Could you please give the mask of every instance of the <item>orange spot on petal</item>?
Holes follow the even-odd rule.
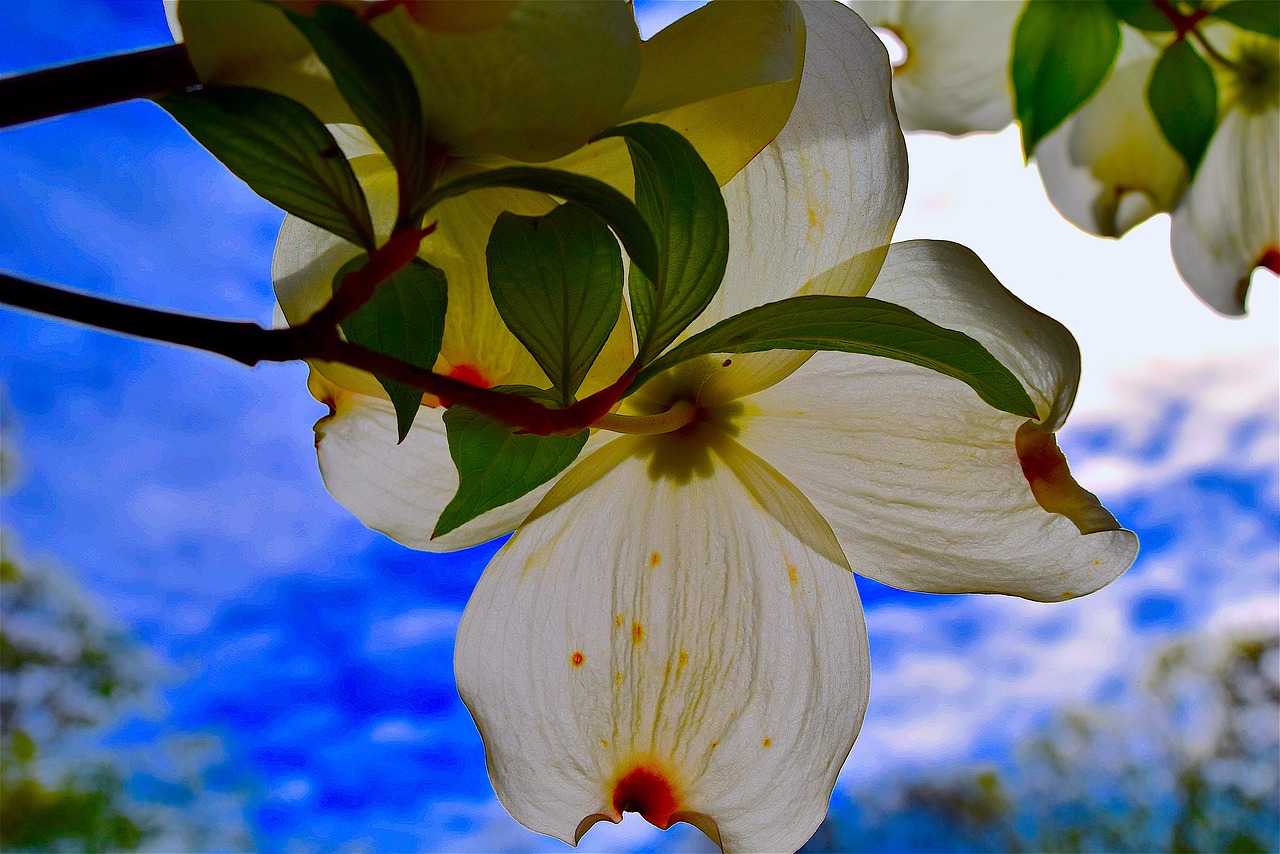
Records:
[[[571,665],[575,668],[581,667],[585,660],[584,654],[580,651],[574,651],[569,658]]]
[[[612,802],[616,813],[638,812],[649,822],[660,829],[666,830],[672,823],[673,814],[677,812],[677,800],[672,786],[664,776],[651,768],[641,766],[635,768],[619,779],[615,785]]]
[[[771,738],[766,737],[762,741],[762,747],[767,748],[771,746],[772,742]]]
[[[638,622],[634,622],[632,628],[632,638],[634,643],[640,643],[643,641],[644,631],[642,624]]]
[[[653,551],[651,555],[649,560],[649,564],[651,568],[656,567],[661,563],[661,555],[657,551]]]

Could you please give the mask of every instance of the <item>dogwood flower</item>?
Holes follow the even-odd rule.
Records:
[[[1171,242],[1174,260],[1180,274],[1200,299],[1224,315],[1243,315],[1252,272],[1260,267],[1280,276],[1280,40],[1227,27],[1207,29],[1206,37],[1218,43],[1232,66],[1215,65],[1220,95],[1220,122],[1191,185],[1173,214]]]
[[[887,584],[931,592],[997,592],[1054,602],[1087,593],[1113,580],[1135,556],[1136,541],[1071,475],[1053,437],[1071,406],[1079,373],[1078,350],[1066,329],[1012,297],[969,251],[952,243],[889,243],[906,194],[906,152],[889,91],[889,70],[877,38],[842,5],[805,4],[807,47],[796,106],[781,134],[725,187],[732,246],[724,287],[690,333],[752,306],[801,293],[874,294],[979,340],[1020,378],[1037,408],[1030,421],[993,410],[962,384],[905,363],[841,354],[774,352],[692,361],[659,375],[623,403],[621,412],[658,430],[671,407],[694,407],[695,421],[673,432],[630,436],[595,430],[579,462],[541,488],[432,542],[427,536],[458,484],[437,410],[425,411],[403,444],[396,445],[395,414],[387,401],[313,372],[313,391],[332,408],[317,425],[317,450],[327,487],[368,524],[414,546],[459,548],[519,529],[485,571],[464,614],[455,653],[458,687],[485,741],[489,771],[501,802],[524,825],[575,844],[594,822],[637,810],[659,827],[691,821],[727,850],[793,850],[821,821],[835,778],[859,730],[868,699],[870,653],[852,569]],[[301,290],[292,283],[337,267],[332,245],[316,260],[318,234],[286,225],[276,263],[282,302]],[[497,384],[534,378],[530,359],[485,348],[465,355],[474,380]],[[635,352],[628,333],[604,352],[594,368],[597,386],[619,375]],[[375,209],[395,184],[356,161]],[[483,246],[449,244],[479,254]]]
[[[1180,275],[1198,297],[1222,314],[1243,315],[1252,272],[1259,267],[1280,275],[1280,176],[1280,118],[1277,89],[1280,42],[1265,36],[1208,19],[1198,29],[1231,64],[1211,61],[1220,95],[1219,124],[1192,183],[1186,165],[1159,128],[1145,96],[1153,68],[1172,33],[1144,33],[1122,23],[1122,47],[1111,72],[1095,95],[1036,146],[1034,157],[1050,201],[1064,217],[1087,233],[1117,238],[1157,213],[1172,212],[1172,253]],[[1008,46],[1023,3],[999,3],[1001,13],[979,12],[974,4],[918,2],[914,0],[855,0],[850,4],[873,24],[889,30],[907,46],[907,62],[895,70],[894,89],[905,129],[932,130],[957,135],[973,130],[999,130],[1012,120]],[[937,80],[966,81],[970,93],[963,96]]]
[[[906,131],[929,130],[955,135],[1002,130],[1014,120],[1008,72],[1013,29],[1022,5],[1008,0],[976,0],[960,3],[925,0],[850,0],[848,4],[871,26],[891,34],[901,44],[906,56],[894,67],[893,92],[901,125]]]

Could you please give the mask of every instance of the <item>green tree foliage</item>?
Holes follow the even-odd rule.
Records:
[[[12,538],[0,530],[0,850],[9,851],[242,850],[249,846],[241,798],[235,793],[207,791],[201,779],[215,743],[210,737],[186,733],[166,736],[150,745],[104,749],[99,740],[117,724],[144,713],[162,669],[132,638],[103,619],[70,577],[54,567],[20,557]],[[17,431],[4,406],[0,404],[0,486],[11,486],[18,469],[13,441]],[[163,803],[154,795],[165,792]]]
[[[1170,644],[1152,658],[1139,702],[1118,712],[1095,707],[1064,708],[1043,729],[1024,742],[1007,768],[973,767],[924,778],[908,778],[853,792],[846,806],[836,805],[804,851],[912,850],[917,851],[1107,851],[1254,852],[1280,850],[1280,635],[1272,628],[1192,637]]]

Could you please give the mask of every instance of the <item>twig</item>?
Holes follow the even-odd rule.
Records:
[[[151,98],[183,91],[201,85],[183,44],[175,44],[152,49],[117,55],[19,75],[0,78],[0,128],[135,98]]]
[[[452,404],[467,406],[519,431],[539,435],[572,435],[592,425],[613,407],[634,379],[637,371],[631,368],[615,384],[565,409],[550,409],[527,397],[480,388],[343,340],[334,326],[311,321],[286,329],[265,329],[253,323],[197,317],[126,304],[61,289],[0,273],[0,303],[111,331],[196,349],[230,358],[250,367],[264,361],[280,362],[311,359],[341,363],[419,388]]]

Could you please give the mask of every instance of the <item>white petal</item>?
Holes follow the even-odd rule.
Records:
[[[790,296],[811,279],[846,260],[888,244],[905,199],[907,171],[905,147],[888,92],[888,67],[881,44],[860,19],[846,8],[835,3],[803,3],[807,36],[804,72],[794,110],[783,131],[723,189],[729,213],[731,253],[723,287],[694,330],[756,305]],[[874,279],[879,258],[869,257],[863,268],[848,268],[839,286],[843,293],[864,293]]]
[[[1081,595],[1108,583],[1132,563],[1137,540],[1072,479],[1051,435],[1069,409],[1078,375],[1078,353],[1068,332],[1005,292],[970,252],[953,244],[921,242],[894,245],[871,295],[904,305],[933,321],[976,337],[1022,380],[1046,422],[1045,428],[992,409],[964,384],[915,366],[885,359],[830,353],[818,354],[786,380],[747,399],[737,438],[798,486],[829,521],[854,571],[901,588],[934,592],[1002,592],[1050,602]]]
[[[1065,420],[1073,402],[1080,375],[1080,351],[1071,333],[1056,321],[1025,304],[1001,285],[978,257],[967,247],[944,241],[917,240],[893,244],[869,296],[900,305],[945,328],[962,332],[977,340],[1018,377],[1035,404],[1040,422],[1049,430],[1057,430]]]
[[[432,551],[452,551],[482,543],[514,530],[556,481],[556,477],[520,499],[487,512],[438,539],[430,538],[438,517],[458,488],[458,475],[449,451],[441,407],[421,407],[406,440],[398,445],[395,410],[385,398],[362,395],[339,388],[313,372],[309,385],[315,397],[330,407],[331,413],[315,424],[317,456],[325,485],[332,495],[366,525],[411,548]],[[584,456],[610,437],[597,434],[582,452]]]
[[[1173,217],[1172,248],[1177,270],[1199,298],[1224,315],[1243,315],[1250,278],[1255,267],[1267,265],[1274,272],[1280,272],[1280,108],[1274,107],[1255,113],[1240,106],[1227,112],[1213,138],[1190,189]]]
[[[1121,53],[1111,74],[1085,106],[1038,145],[1034,156],[1049,199],[1064,217],[1087,233],[1117,238],[1154,214],[1172,210],[1186,187],[1187,171],[1184,161],[1164,137],[1146,101],[1146,89],[1159,51],[1138,32],[1125,27]]]
[[[569,474],[486,569],[467,607],[459,633],[455,663],[459,689],[484,738],[490,774],[503,805],[524,825],[572,843],[597,819],[618,820],[626,801],[660,825],[691,820],[729,850],[786,851],[797,849],[821,822],[836,775],[860,726],[867,699],[869,666],[863,617],[851,573],[805,544],[823,537],[803,530],[818,518],[806,500],[767,466],[719,433],[711,445],[680,450],[675,437],[616,439]]]
[[[906,48],[905,62],[893,70],[893,89],[899,117],[905,130],[931,130],[957,135],[978,131],[999,131],[1012,121],[1012,95],[1007,77],[1014,26],[1023,4],[1006,0],[972,0],[966,3],[911,0],[892,2],[862,2],[855,0],[849,4],[872,26],[890,30]]]

